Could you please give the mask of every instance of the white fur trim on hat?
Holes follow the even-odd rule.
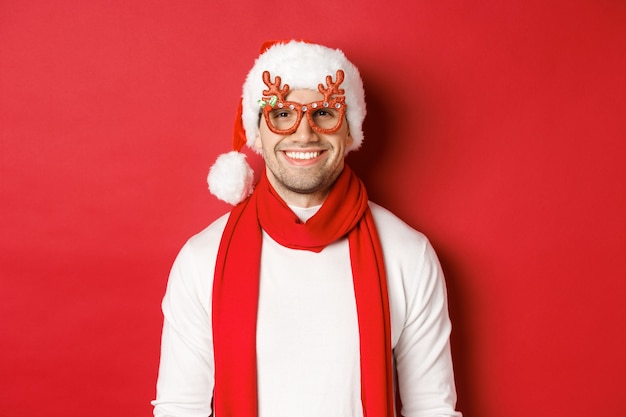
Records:
[[[345,77],[340,87],[345,90],[346,116],[353,143],[348,147],[347,152],[358,149],[363,141],[363,133],[362,126],[366,113],[365,98],[363,84],[359,71],[345,56],[343,52],[337,49],[333,49],[320,45],[297,41],[291,41],[287,43],[278,43],[272,46],[268,50],[258,57],[247,77],[243,87],[242,104],[242,118],[248,146],[258,152],[253,145],[259,131],[259,119],[260,109],[258,101],[263,97],[262,91],[268,88],[263,82],[262,75],[264,71],[269,71],[272,80],[277,76],[281,77],[282,85],[288,84],[291,90],[300,89],[311,89],[317,91],[318,84],[324,84],[327,76],[335,78],[337,70],[343,70]]]
[[[210,191],[219,199],[233,205],[240,203],[252,193],[253,189],[253,172],[246,160],[246,155],[240,152],[232,151],[219,156],[214,164],[211,168],[207,178]]]

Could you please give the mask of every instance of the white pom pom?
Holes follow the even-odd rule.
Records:
[[[251,194],[253,190],[253,171],[247,162],[245,154],[236,151],[232,151],[219,156],[214,164],[211,168],[207,179],[210,191],[214,195],[219,199],[233,205],[237,205]]]

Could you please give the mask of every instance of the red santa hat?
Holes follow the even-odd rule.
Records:
[[[263,72],[268,71],[272,77],[279,76],[284,84],[288,84],[291,90],[302,89],[317,90],[319,84],[324,82],[327,76],[333,76],[341,69],[344,74],[342,87],[345,91],[346,117],[353,143],[347,148],[346,152],[358,149],[363,141],[362,125],[366,114],[365,98],[363,84],[359,71],[345,56],[342,51],[311,43],[293,40],[286,42],[269,42],[263,45],[261,55],[257,58],[244,83],[242,98],[235,122],[233,142],[233,151],[220,155],[210,170],[208,177],[209,189],[217,198],[236,206],[253,192],[253,172],[246,160],[246,156],[239,151],[246,145],[257,152],[254,143],[259,131],[260,109],[259,100],[263,98],[263,91],[268,88],[263,79]]]

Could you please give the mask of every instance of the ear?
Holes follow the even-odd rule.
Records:
[[[254,145],[257,150],[261,150],[262,148],[262,143],[261,138],[260,131],[257,131],[254,143]]]
[[[351,135],[350,130],[348,125],[348,128],[345,139],[345,144],[348,148],[350,146],[354,143],[354,139]]]

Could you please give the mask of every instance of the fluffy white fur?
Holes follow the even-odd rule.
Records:
[[[242,104],[243,108],[242,118],[248,146],[256,150],[253,145],[258,132],[259,110],[258,100],[262,98],[262,91],[268,89],[261,78],[264,71],[269,71],[272,82],[277,75],[281,77],[282,85],[288,84],[291,90],[298,89],[312,89],[316,91],[320,83],[326,86],[326,76],[331,75],[334,82],[338,68],[344,70],[345,79],[339,88],[344,88],[347,107],[346,115],[351,135],[354,140],[347,152],[358,149],[363,141],[363,133],[362,126],[366,113],[365,97],[362,80],[358,69],[347,59],[342,51],[315,44],[296,41],[275,44],[264,53],[258,57],[243,86]]]
[[[253,192],[253,171],[247,162],[245,154],[236,151],[232,151],[225,154],[220,155],[210,170],[207,180],[209,186],[210,192],[218,198],[230,204],[235,205],[247,198]]]

